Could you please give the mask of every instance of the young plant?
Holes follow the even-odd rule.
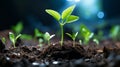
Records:
[[[47,31],[44,35],[44,39],[47,40],[49,47],[50,45],[50,39],[54,37],[55,35],[56,34],[50,35]]]
[[[21,33],[21,32],[23,29],[23,25],[21,21],[20,21],[14,26],[12,26],[12,30],[17,34]]]
[[[6,42],[5,36],[4,38],[3,36],[1,40],[4,45]]]
[[[95,42],[98,46],[99,44],[99,40],[95,38],[94,37],[93,42]]]
[[[39,37],[43,37],[43,33],[41,32],[36,28],[34,31],[34,35],[36,38]]]
[[[84,44],[88,44],[89,40],[93,37],[94,33],[93,33],[83,24],[81,24],[80,27],[80,34],[82,38],[83,36],[83,40]]]
[[[41,38],[39,38],[38,42],[40,43],[38,44],[41,48],[43,45],[43,39]]]
[[[16,36],[11,32],[9,32],[9,38],[11,41],[15,49],[16,48],[16,44],[15,46],[17,39],[22,35],[20,34]]]
[[[62,47],[63,43],[64,36],[64,32],[63,28],[65,24],[70,23],[71,23],[78,20],[80,18],[78,16],[72,15],[71,14],[73,11],[75,7],[75,5],[71,6],[64,10],[61,15],[56,11],[49,9],[44,10],[50,15],[57,20],[60,26],[61,30],[61,41],[60,42]]]
[[[120,26],[118,25],[114,26],[110,29],[110,37],[114,40],[115,40],[119,39],[120,33]]]
[[[78,34],[78,32],[72,34],[66,33],[69,37],[71,37],[73,41],[73,47],[75,47],[75,40]]]

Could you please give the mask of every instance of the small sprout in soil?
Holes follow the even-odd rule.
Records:
[[[46,9],[45,11],[58,21],[59,24],[61,29],[61,41],[60,42],[62,47],[63,43],[64,39],[63,41],[64,37],[64,32],[63,28],[65,24],[70,23],[71,23],[78,20],[80,18],[78,16],[72,15],[71,15],[75,7],[75,5],[74,5],[72,6],[71,6],[66,9],[62,12],[62,15],[60,15],[57,11],[49,9]]]
[[[23,24],[20,20],[17,24],[18,25],[12,26],[12,30],[17,34],[21,33],[21,32],[23,29]]]
[[[69,37],[71,37],[73,41],[73,47],[75,47],[75,40],[78,34],[78,32],[72,34],[66,33]]]
[[[104,39],[104,34],[103,36],[104,32],[102,30],[98,30],[97,34],[94,35],[94,38],[96,38],[100,41]]]
[[[36,28],[34,31],[34,34],[35,38],[39,37],[43,37],[43,33],[41,32]]]
[[[20,34],[15,37],[15,35],[11,32],[9,32],[9,38],[11,41],[15,49],[16,47],[16,45],[15,44],[17,40],[21,35],[22,34]]]
[[[83,40],[84,44],[88,44],[89,40],[93,37],[94,33],[93,33],[83,24],[81,24],[80,27],[80,34],[82,38],[83,36]]]
[[[119,39],[120,33],[120,26],[118,25],[114,26],[113,26],[110,31],[110,37],[114,40],[115,40]],[[118,37],[118,38],[117,39],[117,37]]]
[[[38,42],[39,40],[39,45],[38,46],[42,47],[43,46],[43,42],[44,40],[42,38],[39,38]]]
[[[4,38],[3,36],[1,40],[4,45],[6,42],[5,36]]]
[[[94,37],[93,42],[95,42],[98,46],[99,44],[99,40],[95,38]]]
[[[82,45],[82,40],[79,40],[80,45]]]
[[[47,31],[44,35],[44,39],[47,40],[48,44],[49,46],[50,44],[50,39],[54,37],[55,35],[56,34],[50,35]]]

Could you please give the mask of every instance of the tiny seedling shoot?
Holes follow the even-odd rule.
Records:
[[[9,38],[11,41],[14,47],[15,48],[16,48],[16,44],[15,46],[17,39],[22,35],[20,34],[15,37],[15,36],[16,35],[11,32],[9,32]]]
[[[94,33],[93,33],[83,24],[81,24],[80,27],[80,34],[82,38],[83,36],[83,40],[84,44],[88,44],[89,40],[93,37]]]
[[[36,28],[34,31],[34,37],[37,37],[35,38],[39,37],[43,37],[43,33],[39,31],[40,30]]]
[[[23,29],[23,24],[20,20],[15,26],[12,26],[12,30],[17,34],[21,33],[21,32]]]
[[[54,37],[55,35],[56,34],[50,35],[47,31],[44,35],[44,39],[47,40],[49,47],[50,45],[50,39]]]
[[[72,34],[66,33],[69,37],[71,37],[73,41],[73,47],[75,47],[75,40],[78,34],[78,32]]]
[[[46,9],[45,11],[58,21],[59,24],[61,29],[61,41],[60,42],[62,47],[63,43],[64,36],[64,32],[63,28],[65,24],[70,23],[71,23],[78,20],[80,18],[78,16],[72,15],[71,14],[73,11],[75,7],[75,5],[71,6],[66,9],[62,12],[62,15],[60,15],[57,11],[49,9]]]
[[[1,40],[4,45],[6,42],[5,36],[4,38],[3,36]]]

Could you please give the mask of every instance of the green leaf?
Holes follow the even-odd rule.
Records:
[[[56,11],[50,9],[46,9],[45,11],[52,16],[58,21],[60,20],[60,14]]]
[[[47,31],[44,35],[44,39],[46,40],[50,40],[50,35]]]
[[[15,39],[17,40],[21,35],[20,33],[19,35],[17,35]]]
[[[44,35],[36,28],[34,31],[35,37],[42,37]]]
[[[20,38],[22,39],[31,40],[32,38],[32,36],[27,34],[22,34]]]
[[[71,34],[67,33],[66,34],[73,39],[73,36]]]
[[[15,44],[15,35],[11,32],[9,32],[9,37],[13,44]]]
[[[18,25],[13,26],[12,29],[15,33],[19,34],[23,29],[23,25],[21,21],[16,24]]]
[[[4,45],[6,42],[5,36],[4,38],[3,36],[1,40]]]
[[[70,15],[67,20],[66,23],[71,23],[76,21],[80,18],[78,16]]]
[[[75,7],[75,5],[71,6],[66,9],[62,12],[62,20],[66,20],[71,14],[73,11]]]

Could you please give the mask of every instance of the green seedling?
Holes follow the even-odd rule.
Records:
[[[75,47],[75,40],[78,34],[78,32],[72,34],[66,33],[69,37],[71,37],[73,41],[73,47]]]
[[[94,39],[95,38],[101,41],[102,40],[104,39],[104,32],[101,30],[99,30],[97,34],[94,35]]]
[[[43,37],[43,33],[41,32],[36,28],[34,31],[34,35],[36,38],[39,37]]]
[[[4,45],[6,42],[5,36],[4,38],[3,36],[1,40]]]
[[[82,45],[82,40],[79,40],[80,45]]]
[[[43,45],[43,41],[45,41],[41,38],[39,38],[38,43],[39,41],[39,46],[42,47]]]
[[[16,44],[15,46],[17,39],[22,35],[20,34],[15,37],[15,35],[11,32],[9,32],[9,38],[11,41],[15,49],[16,48]]]
[[[80,27],[80,34],[82,38],[83,36],[83,40],[84,44],[88,44],[89,40],[93,37],[94,33],[93,33],[83,24],[81,24]]]
[[[72,15],[71,15],[75,7],[75,5],[71,6],[66,9],[62,12],[62,15],[61,15],[56,11],[49,9],[44,10],[50,15],[57,20],[60,26],[61,30],[61,41],[60,42],[62,47],[63,43],[64,36],[64,32],[63,28],[65,24],[70,23],[71,23],[78,20],[80,18],[78,16]]]
[[[98,46],[99,44],[99,40],[95,38],[94,37],[93,42],[95,42]]]
[[[21,21],[19,22],[14,26],[12,26],[12,30],[17,34],[21,33],[21,32],[23,29],[23,25]]]
[[[50,35],[47,31],[44,35],[44,39],[47,40],[49,47],[50,45],[50,39],[54,37],[55,35],[56,34]]]
[[[113,40],[117,40],[117,36],[118,38],[120,35],[120,26],[118,25],[114,26],[113,26],[110,31],[110,36]]]

